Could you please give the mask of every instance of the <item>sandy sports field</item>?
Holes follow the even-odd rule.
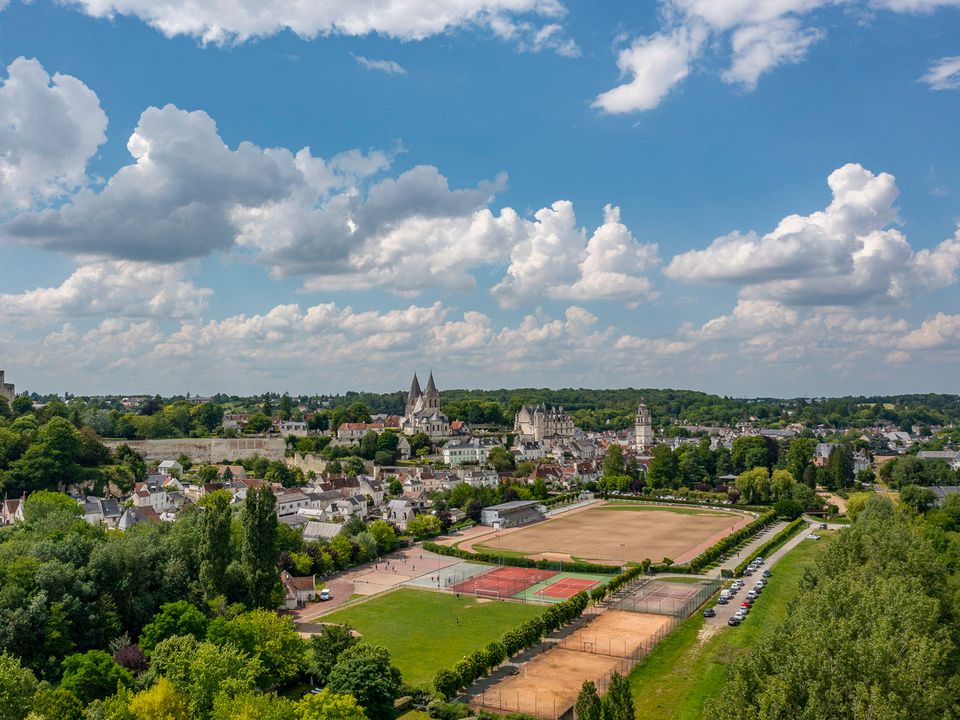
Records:
[[[481,695],[474,696],[474,704],[503,712],[522,712],[545,718],[557,718],[573,705],[584,680],[592,680],[603,688],[613,670],[626,674],[630,666],[624,657],[650,648],[668,632],[674,619],[666,616],[612,610],[605,612],[554,647],[521,666],[520,674],[506,677]]]
[[[646,558],[659,563],[665,556],[681,563],[737,528],[749,522],[751,518],[740,513],[696,508],[679,508],[611,503],[555,517],[533,525],[491,534],[474,541],[472,548],[511,551],[536,559],[565,560],[578,560],[617,565],[626,562],[639,562]]]

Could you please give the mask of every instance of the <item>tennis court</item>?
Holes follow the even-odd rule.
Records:
[[[557,572],[530,568],[510,567],[499,567],[489,572],[471,577],[452,587],[454,592],[501,598],[510,598],[539,583],[558,574]]]
[[[599,580],[570,577],[564,577],[534,592],[537,597],[566,599],[582,591],[587,591],[599,585]]]

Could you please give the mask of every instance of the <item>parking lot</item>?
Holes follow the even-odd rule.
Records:
[[[776,583],[776,563],[781,557],[807,538],[813,526],[812,525],[800,532],[775,551],[770,557],[766,558],[759,571],[750,576],[739,578],[743,583],[743,587],[731,597],[728,604],[722,605],[713,601],[706,607],[712,607],[716,613],[715,617],[704,619],[708,625],[727,626],[729,619],[741,608],[741,603],[746,597],[748,591],[754,588],[756,582],[762,579],[768,583],[768,578],[762,578],[763,569],[771,572],[769,583]],[[756,612],[762,612],[763,604],[763,592],[761,592],[752,605],[743,623],[750,623],[750,615]],[[724,582],[722,589],[729,589],[733,581]]]

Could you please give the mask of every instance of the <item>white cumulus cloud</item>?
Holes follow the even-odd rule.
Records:
[[[474,26],[488,27],[499,36],[506,34],[503,28],[519,25],[550,26],[565,15],[566,10],[559,0],[373,0],[315,0],[308,2],[293,0],[210,0],[199,3],[188,0],[66,0],[69,4],[94,17],[105,18],[121,15],[137,17],[169,37],[184,35],[195,37],[206,43],[224,44],[242,42],[252,38],[269,36],[288,30],[305,39],[326,35],[362,36],[374,33],[404,40],[420,40],[458,28]]]
[[[620,219],[619,208],[607,205],[604,212],[604,221],[588,239],[586,231],[577,225],[573,204],[568,201],[557,201],[550,207],[536,211],[533,221],[521,220],[516,230],[516,238],[505,277],[491,291],[503,306],[514,306],[525,300],[541,297],[578,300],[619,299],[633,302],[652,297],[655,293],[652,281],[643,274],[658,264],[658,245],[639,243]]]
[[[825,32],[813,24],[812,16],[824,7],[841,6],[866,12],[928,13],[941,8],[960,8],[960,0],[659,0],[664,27],[651,35],[637,37],[630,47],[619,52],[616,62],[622,76],[629,76],[629,81],[599,95],[593,105],[608,113],[625,113],[649,110],[658,106],[665,96],[687,77],[697,64],[708,66],[707,48],[730,52],[729,66],[720,72],[721,80],[753,90],[762,76],[778,66],[801,62],[815,43],[825,37]],[[956,87],[955,58],[945,58],[943,67],[934,65],[922,79],[938,89]]]
[[[791,215],[783,219],[774,230],[764,235],[734,232],[716,239],[705,250],[693,250],[674,256],[663,272],[670,278],[686,281],[715,281],[742,285],[741,297],[802,305],[851,305],[874,301],[899,303],[920,288],[947,287],[956,281],[960,263],[960,236],[945,241],[932,249],[915,252],[901,231],[889,226],[899,220],[895,203],[898,193],[894,176],[887,173],[874,174],[857,164],[848,164],[835,171],[827,179],[833,198],[827,209],[806,215]]]
[[[57,73],[51,76],[37,60],[19,57],[8,66],[6,79],[0,79],[0,212],[25,209],[69,193],[88,182],[86,171],[87,162],[106,139],[107,118],[100,105],[97,95],[81,81],[71,76]]]
[[[705,37],[704,30],[700,26],[687,27],[683,26],[671,32],[638,38],[628,47],[619,51],[617,63],[621,76],[627,78],[626,82],[599,95],[592,105],[605,112],[615,114],[649,110],[659,105],[665,95],[689,74],[691,61],[699,52]]]
[[[118,315],[126,317],[180,318],[198,316],[205,308],[212,290],[195,286],[183,278],[185,268],[182,264],[164,265],[131,261],[100,261],[79,266],[59,287],[44,287],[16,294],[0,294],[0,315],[29,317],[48,315],[53,317],[95,315]]]

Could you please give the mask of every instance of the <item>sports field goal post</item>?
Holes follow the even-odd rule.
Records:
[[[475,594],[475,597],[480,598],[482,597],[495,599],[498,600],[500,599],[500,594],[499,590],[494,590],[488,589],[478,588],[474,590]]]

